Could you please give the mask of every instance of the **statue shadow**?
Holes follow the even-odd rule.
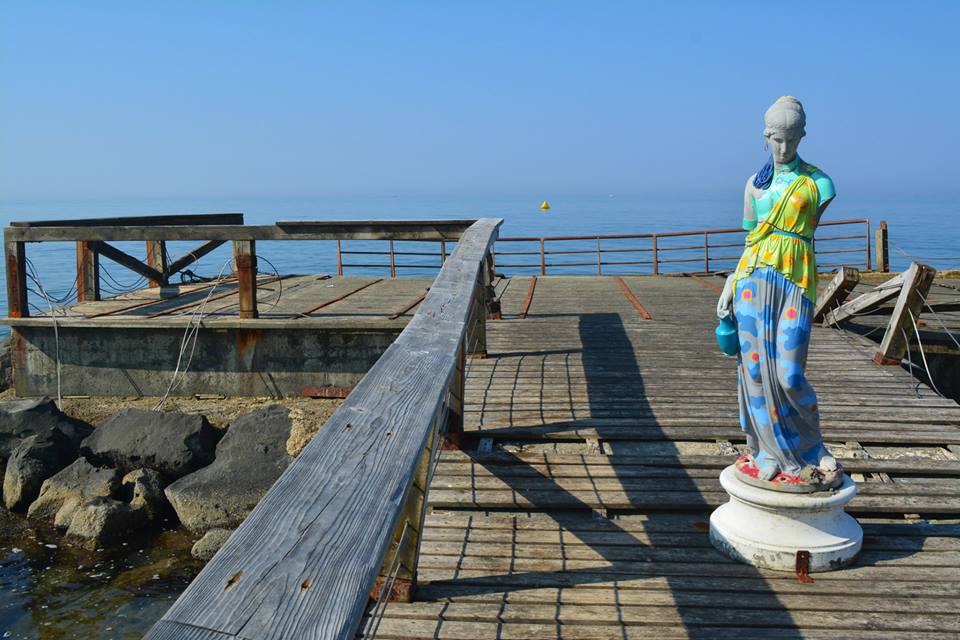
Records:
[[[567,637],[563,626],[571,624],[577,608],[588,588],[609,590],[602,618],[588,622],[610,630],[604,637],[635,637],[642,625],[654,636],[657,628],[696,638],[742,637],[745,629],[782,638],[798,638],[804,635],[793,615],[767,580],[771,573],[731,561],[713,549],[708,538],[708,518],[719,499],[715,471],[687,468],[677,447],[652,421],[642,443],[635,443],[631,456],[608,456],[602,477],[592,474],[586,463],[576,491],[564,487],[569,481],[544,472],[536,457],[505,451],[482,455],[470,450],[474,463],[509,487],[515,497],[513,505],[504,505],[504,511],[544,513],[576,540],[577,549],[561,544],[542,569],[523,570],[537,564],[518,552],[517,529],[525,514],[515,516],[508,571],[498,574],[494,571],[461,572],[459,563],[451,579],[432,581],[417,597],[442,601],[459,596],[496,598],[502,609],[526,601],[521,592],[538,589],[555,589],[554,620],[535,620],[544,630],[554,623],[557,637]],[[591,414],[606,415],[612,403],[633,397],[637,403],[616,406],[649,407],[643,374],[627,329],[618,313],[587,313],[577,319],[586,402]],[[776,581],[789,592],[803,591],[808,585],[795,584],[790,573]],[[555,425],[544,419],[545,428],[587,426],[589,419]],[[655,461],[638,465],[635,458],[643,452],[646,443]],[[571,407],[582,401],[568,383],[566,400]],[[540,405],[542,411],[548,372],[542,367]],[[474,529],[468,526],[460,562]],[[567,556],[577,550],[583,561]],[[544,353],[530,350],[520,357]]]

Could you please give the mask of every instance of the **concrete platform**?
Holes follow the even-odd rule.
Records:
[[[60,369],[60,392],[64,395],[164,395],[177,371],[182,372],[172,395],[207,393],[248,396],[298,396],[305,387],[353,387],[405,327],[431,282],[429,278],[338,277],[315,275],[260,276],[257,289],[260,318],[239,319],[237,285],[232,279],[215,286],[207,283],[144,289],[104,300],[84,302],[27,318],[4,318],[2,322],[11,326],[15,342],[13,357],[14,383],[18,396],[57,395],[57,362]]]

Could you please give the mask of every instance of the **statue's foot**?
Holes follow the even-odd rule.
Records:
[[[766,458],[765,460],[757,461],[758,475],[758,479],[768,481],[770,481],[780,474],[780,469],[776,462]]]

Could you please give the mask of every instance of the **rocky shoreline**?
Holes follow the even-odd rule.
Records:
[[[182,530],[195,541],[190,553],[198,559],[210,559],[307,443],[337,405],[338,401],[249,399],[175,399],[172,411],[150,411],[148,399],[64,399],[65,412],[49,399],[12,399],[8,391],[0,401],[0,469],[3,473],[2,500],[9,518],[22,518],[26,526],[52,527],[70,544],[99,550],[121,544],[132,537],[158,535],[163,531]],[[123,407],[92,424],[81,417],[106,415],[103,410]],[[212,409],[212,421],[197,409]]]

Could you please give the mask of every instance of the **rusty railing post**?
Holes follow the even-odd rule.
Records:
[[[153,279],[149,280],[149,287],[160,287],[168,284],[168,269],[166,253],[165,241],[161,240],[146,240],[146,264],[160,273],[164,276],[162,281],[158,281]]]
[[[85,241],[76,241],[76,284],[77,292],[76,296],[77,302],[101,300],[100,291],[99,253],[92,248],[92,243]]]
[[[596,239],[597,249],[597,274],[602,276],[601,257],[601,240],[598,235]]]
[[[258,318],[256,292],[257,269],[256,252],[256,245],[255,240],[233,240],[234,262],[238,285],[239,305],[239,318]]]
[[[652,237],[653,245],[653,270],[655,275],[659,275],[658,250],[658,242],[657,236],[655,233]]]
[[[390,252],[390,278],[396,278],[395,258],[394,247],[394,240],[391,239],[389,242]]]
[[[343,269],[341,249],[341,239],[336,239],[337,247],[337,262],[338,276],[343,277]]]
[[[545,252],[545,242],[544,238],[540,238],[540,275],[546,275]]]
[[[889,258],[888,235],[888,227],[886,221],[881,221],[879,227],[875,232],[875,243],[876,247],[874,269],[876,271],[887,273],[890,269]]]
[[[8,308],[8,317],[15,318],[21,318],[30,317],[27,296],[25,242],[17,241],[5,241],[6,277]]]
[[[709,262],[709,231],[704,231],[704,239],[705,261],[705,268],[704,273],[710,273]]]
[[[869,272],[871,261],[871,228],[869,219],[865,219],[865,224],[866,228],[865,233],[865,245],[866,252],[865,265],[864,270]]]

